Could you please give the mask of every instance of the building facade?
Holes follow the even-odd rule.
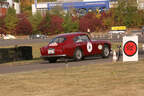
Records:
[[[9,3],[7,2],[0,2],[0,17],[3,16],[5,16],[7,12],[8,6],[9,8]]]

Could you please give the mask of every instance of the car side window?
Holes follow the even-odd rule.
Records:
[[[82,42],[81,38],[79,37],[81,36],[78,36],[74,38],[74,42]]]
[[[53,39],[49,42],[49,44],[54,43],[62,43],[67,39],[64,37],[57,37]]]
[[[80,37],[83,42],[85,42],[90,41],[88,36],[86,35],[81,35]]]
[[[80,35],[82,36],[78,36],[74,38],[74,42],[86,42],[90,41],[88,36],[86,35]]]
[[[61,38],[57,38],[59,39],[58,42],[59,43],[63,43],[64,42],[66,38],[62,37],[59,37]]]

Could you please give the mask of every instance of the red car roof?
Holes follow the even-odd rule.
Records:
[[[87,35],[87,33],[81,32],[74,32],[72,33],[66,33],[58,35],[57,37],[64,36],[65,37],[69,37],[70,35],[70,37],[82,35]]]

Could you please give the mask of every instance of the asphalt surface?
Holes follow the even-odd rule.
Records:
[[[62,60],[57,61],[59,62],[54,63],[50,63],[47,61],[42,61],[35,63],[28,64],[24,65],[13,65],[15,66],[6,65],[0,66],[0,74],[12,73],[23,72],[33,71],[38,70],[42,70],[56,68],[64,68],[69,66],[70,67],[75,66],[79,66],[91,64],[102,64],[106,62],[112,62],[112,58],[111,57],[106,59],[102,59],[101,57],[91,57],[87,58],[85,60],[79,61],[68,60],[67,63],[64,59]]]

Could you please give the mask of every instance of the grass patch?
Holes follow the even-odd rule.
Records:
[[[45,70],[29,72],[21,73],[10,74],[0,75],[0,92],[2,96],[143,96],[144,92],[144,74],[143,76],[144,70],[144,61],[139,61],[141,62],[118,63],[108,64],[109,63],[101,64],[90,64],[86,66],[64,68],[62,68],[50,70]]]

